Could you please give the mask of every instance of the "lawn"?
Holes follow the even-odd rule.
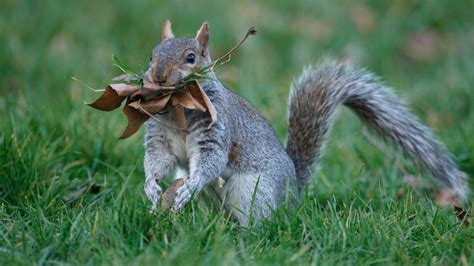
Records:
[[[228,64],[218,70],[218,76],[230,89],[249,100],[271,122],[283,142],[286,134],[286,103],[290,84],[306,64],[315,63],[323,57],[350,58],[380,76],[404,98],[413,111],[446,145],[463,171],[474,176],[474,1],[279,1],[186,1],[131,1],[124,3],[105,1],[42,1],[3,0],[0,9],[0,265],[23,264],[213,265],[320,264],[448,264],[474,265],[473,226],[463,227],[451,210],[437,207],[430,198],[434,188],[427,174],[387,146],[377,147],[355,115],[344,109],[339,113],[326,153],[314,178],[316,186],[308,190],[302,203],[294,208],[280,207],[271,219],[254,228],[242,228],[222,213],[201,208],[195,203],[188,204],[180,214],[149,215],[149,203],[143,191],[143,131],[126,140],[117,140],[126,123],[120,112],[102,113],[83,105],[99,96],[70,77],[74,77],[99,90],[119,71],[112,66],[112,54],[118,55],[130,68],[139,70],[146,67],[153,46],[160,41],[162,22],[168,18],[172,21],[175,35],[192,37],[204,20],[209,21],[211,33],[210,48],[214,57],[221,55],[238,41],[249,26],[255,26],[259,33],[248,40]],[[406,184],[400,165],[416,178],[420,185],[416,192]],[[472,207],[472,197],[465,207]]]

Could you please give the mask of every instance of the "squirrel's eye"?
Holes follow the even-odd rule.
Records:
[[[196,63],[195,62],[195,54],[193,53],[189,53],[186,57],[186,62],[192,64]]]

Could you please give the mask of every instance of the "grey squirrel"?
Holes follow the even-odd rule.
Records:
[[[208,129],[211,119],[209,114],[196,110],[186,110],[185,115],[188,132],[185,142],[172,127],[163,126],[152,118],[146,122],[144,167],[146,177],[144,190],[155,208],[160,199],[161,188],[158,182],[176,169],[176,178],[184,178],[185,184],[177,190],[172,210],[179,211],[192,198],[197,196],[204,190],[213,190],[215,203],[225,208],[242,225],[247,225],[251,215],[256,222],[268,217],[286,199],[289,192],[296,196],[310,181],[311,171],[320,159],[336,110],[341,104],[348,107],[359,116],[365,125],[425,167],[439,182],[444,191],[454,198],[465,199],[468,193],[467,176],[459,170],[442,144],[434,138],[429,128],[421,124],[398,99],[394,93],[375,76],[366,70],[355,68],[348,63],[341,63],[327,60],[315,67],[307,67],[292,87],[289,102],[289,127],[286,150],[279,140],[268,121],[261,116],[258,111],[242,98],[228,90],[217,78],[214,72],[209,73],[210,78],[200,81],[204,91],[215,106],[218,114],[217,122]],[[164,86],[173,85],[197,68],[211,64],[209,49],[209,30],[207,21],[201,25],[195,38],[174,38],[170,21],[165,21],[162,32],[162,41],[153,50],[150,64],[144,78]],[[158,116],[165,124],[177,126],[173,112]],[[226,181],[222,187],[215,185],[219,177]]]

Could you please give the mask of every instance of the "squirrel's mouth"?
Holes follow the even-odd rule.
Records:
[[[153,68],[150,68],[143,74],[142,79],[148,81],[148,83],[151,83],[155,85],[171,87],[172,86],[178,86],[182,84],[186,76],[191,72],[184,71],[179,71],[174,73],[170,73],[170,74],[163,77],[160,77],[160,75],[157,75],[156,71],[153,70]]]

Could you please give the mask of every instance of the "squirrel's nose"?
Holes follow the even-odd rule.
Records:
[[[151,67],[150,67],[146,73],[148,75],[148,79],[153,82],[158,84],[165,83],[167,79],[167,75],[164,73],[163,72],[165,71],[159,71],[159,69]]]
[[[167,77],[165,76],[159,76],[157,82],[160,84],[162,84],[166,82],[167,81]]]
[[[168,71],[167,71],[164,69],[158,67],[154,73],[154,79],[157,83],[161,84],[166,82],[168,77]]]

